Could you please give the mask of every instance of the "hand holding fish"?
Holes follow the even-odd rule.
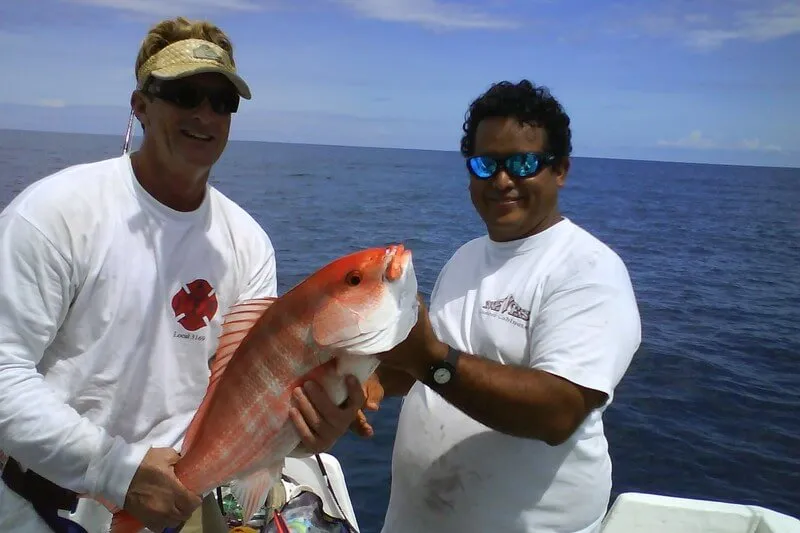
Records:
[[[249,520],[263,504],[274,484],[279,481],[286,457],[303,447],[312,453],[325,450],[346,432],[367,399],[361,384],[380,365],[379,356],[406,338],[416,319],[418,288],[410,251],[400,244],[361,250],[330,262],[281,296],[244,300],[231,306],[226,313],[205,396],[188,427],[179,459],[169,458],[174,464],[174,475],[161,472],[161,483],[143,481],[136,500],[129,509],[113,514],[111,533],[138,533],[142,525],[132,513],[158,524],[175,524],[176,518],[188,516],[197,500],[186,501],[174,483],[178,481],[194,494],[204,494],[226,482]],[[160,492],[148,495],[143,490],[155,486]],[[163,492],[164,485],[174,492]]]
[[[369,438],[374,435],[374,430],[367,418],[364,410],[378,411],[381,400],[388,396],[404,396],[418,379],[424,377],[433,362],[445,358],[448,347],[437,339],[430,323],[427,311],[421,296],[417,293],[418,310],[417,321],[406,339],[393,349],[379,355],[381,363],[374,373],[364,383],[363,387],[366,400],[363,408],[358,411],[356,419],[350,426],[351,431],[362,437]]]
[[[173,465],[180,459],[180,455],[171,448],[150,448],[131,481],[125,500],[125,510],[144,524],[152,531],[161,531],[167,527],[175,527],[188,519],[196,508],[200,506],[202,502],[200,498],[186,489],[173,472]]]
[[[299,387],[294,390],[294,399],[295,406],[289,411],[289,415],[292,419],[302,439],[301,444],[302,448],[311,453],[321,453],[330,448],[348,429],[355,419],[366,399],[364,392],[357,379],[352,375],[345,380],[348,396],[341,406],[337,406],[330,398],[328,394],[314,381],[308,381],[304,386],[305,391]]]
[[[406,339],[392,349],[380,355],[381,364],[396,370],[405,372],[419,381],[423,381],[434,363],[445,360],[448,350],[448,346],[437,338],[430,321],[427,308],[421,296],[418,293],[417,298],[419,304],[417,320]]]

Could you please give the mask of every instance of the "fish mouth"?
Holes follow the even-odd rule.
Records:
[[[409,264],[412,258],[412,254],[411,250],[407,250],[402,244],[388,246],[385,253],[384,264],[385,269],[384,274],[384,278],[391,282],[395,281],[401,278],[406,271]]]
[[[409,314],[412,320],[411,325],[415,322],[419,304],[417,299],[418,285],[414,269],[411,250],[407,249],[401,244],[387,246],[386,253],[384,278],[389,290],[393,295],[397,309],[403,314]]]

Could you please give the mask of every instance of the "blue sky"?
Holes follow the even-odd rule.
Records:
[[[456,150],[467,104],[496,80],[526,78],[549,87],[572,116],[575,156],[691,161],[800,167],[800,3],[795,0],[661,0],[657,1],[453,0],[29,0],[0,3],[0,73],[0,128],[14,128],[122,134],[126,124],[136,52],[148,27],[163,17],[178,15],[213,20],[231,36],[240,71],[250,84],[255,99],[243,103],[232,127],[232,139]]]

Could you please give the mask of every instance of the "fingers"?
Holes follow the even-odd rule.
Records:
[[[341,418],[341,409],[333,402],[325,391],[317,384],[313,382],[308,382],[303,386],[310,402],[311,410],[316,412],[321,420],[320,427],[325,423],[328,425],[336,425],[337,419]]]
[[[189,519],[194,511],[202,504],[202,499],[188,490],[175,475],[174,466],[180,456],[173,448],[151,448],[144,457],[131,482],[126,495],[124,508],[153,531],[160,531],[167,527],[174,527]]]
[[[202,503],[202,498],[188,490],[175,475],[173,470],[170,467],[166,473],[172,494],[173,506],[169,514],[166,518],[175,524],[169,527],[175,527],[181,523],[189,519],[194,512]]]
[[[185,520],[189,518],[196,508],[202,504],[202,499],[197,495],[188,490],[181,482],[175,474],[173,467],[182,456],[172,448],[166,448],[164,455],[164,461],[167,463],[166,474],[172,483],[172,488],[174,496],[174,503],[178,513],[177,517],[181,520]]]
[[[365,414],[362,410],[358,410],[356,422],[358,425],[358,432],[357,432],[360,436],[369,438],[374,436],[374,429],[369,423]]]
[[[306,422],[303,416],[296,407],[289,410],[289,415],[293,422],[297,430],[302,442],[302,445],[308,450],[312,452],[318,452],[317,447],[317,440],[315,434]]]
[[[362,410],[358,410],[356,417],[356,420],[351,423],[350,428],[353,432],[362,437],[366,438],[370,438],[374,435],[374,431],[372,427],[368,422],[366,416]]]
[[[345,403],[345,407],[351,414],[355,411],[359,410],[359,407],[364,405],[367,399],[364,389],[359,382],[354,376],[348,375],[345,380],[347,386],[348,398]]]
[[[364,384],[362,388],[366,399],[366,401],[363,408],[374,411],[379,410],[380,403],[383,399],[385,391],[378,377],[374,373]]]
[[[191,515],[202,503],[202,499],[197,495],[192,493],[187,489],[176,479],[175,494],[174,499],[175,507],[177,511],[177,516],[182,521],[188,520]]]
[[[130,513],[138,518],[152,531],[160,531],[168,527],[176,527],[188,520],[196,509],[202,504],[202,500],[195,500],[195,496],[191,494],[179,483],[174,483],[170,480],[159,488],[162,490],[154,489],[153,493],[158,495],[158,499],[150,498],[144,501],[138,502],[134,508],[128,509]]]
[[[317,384],[310,381],[305,384],[302,389],[296,389],[294,393],[295,406],[288,412],[301,438],[303,445],[312,451],[319,452],[328,448],[351,427],[359,434],[367,436],[371,436],[371,428],[364,417],[363,424],[356,422],[357,413],[367,400],[363,388],[357,379],[347,375],[345,379],[348,397],[341,407],[335,405],[326,392]]]
[[[168,519],[172,521],[177,525],[182,522],[189,519],[196,508],[202,504],[202,500],[198,495],[194,494],[185,487],[174,473],[174,466],[181,457],[179,453],[172,448],[164,448],[161,458],[165,466],[163,469],[165,475],[172,486],[170,487],[173,497],[173,509],[170,513]]]
[[[319,452],[318,445],[317,432],[321,429],[322,422],[321,418],[302,389],[299,388],[294,391],[295,406],[289,410],[289,415],[293,422],[300,436],[303,446],[310,451],[315,452]]]
[[[295,405],[297,409],[306,421],[311,429],[317,430],[323,424],[323,416],[317,409],[325,400],[332,405],[332,402],[316,383],[310,381],[305,383],[303,387],[295,389],[294,393]]]
[[[164,460],[171,466],[177,463],[177,461],[182,457],[179,453],[172,448],[164,448]]]

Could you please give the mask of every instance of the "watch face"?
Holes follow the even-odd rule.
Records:
[[[434,372],[433,377],[434,381],[439,384],[445,384],[450,380],[451,374],[449,370],[445,368],[439,368]]]

